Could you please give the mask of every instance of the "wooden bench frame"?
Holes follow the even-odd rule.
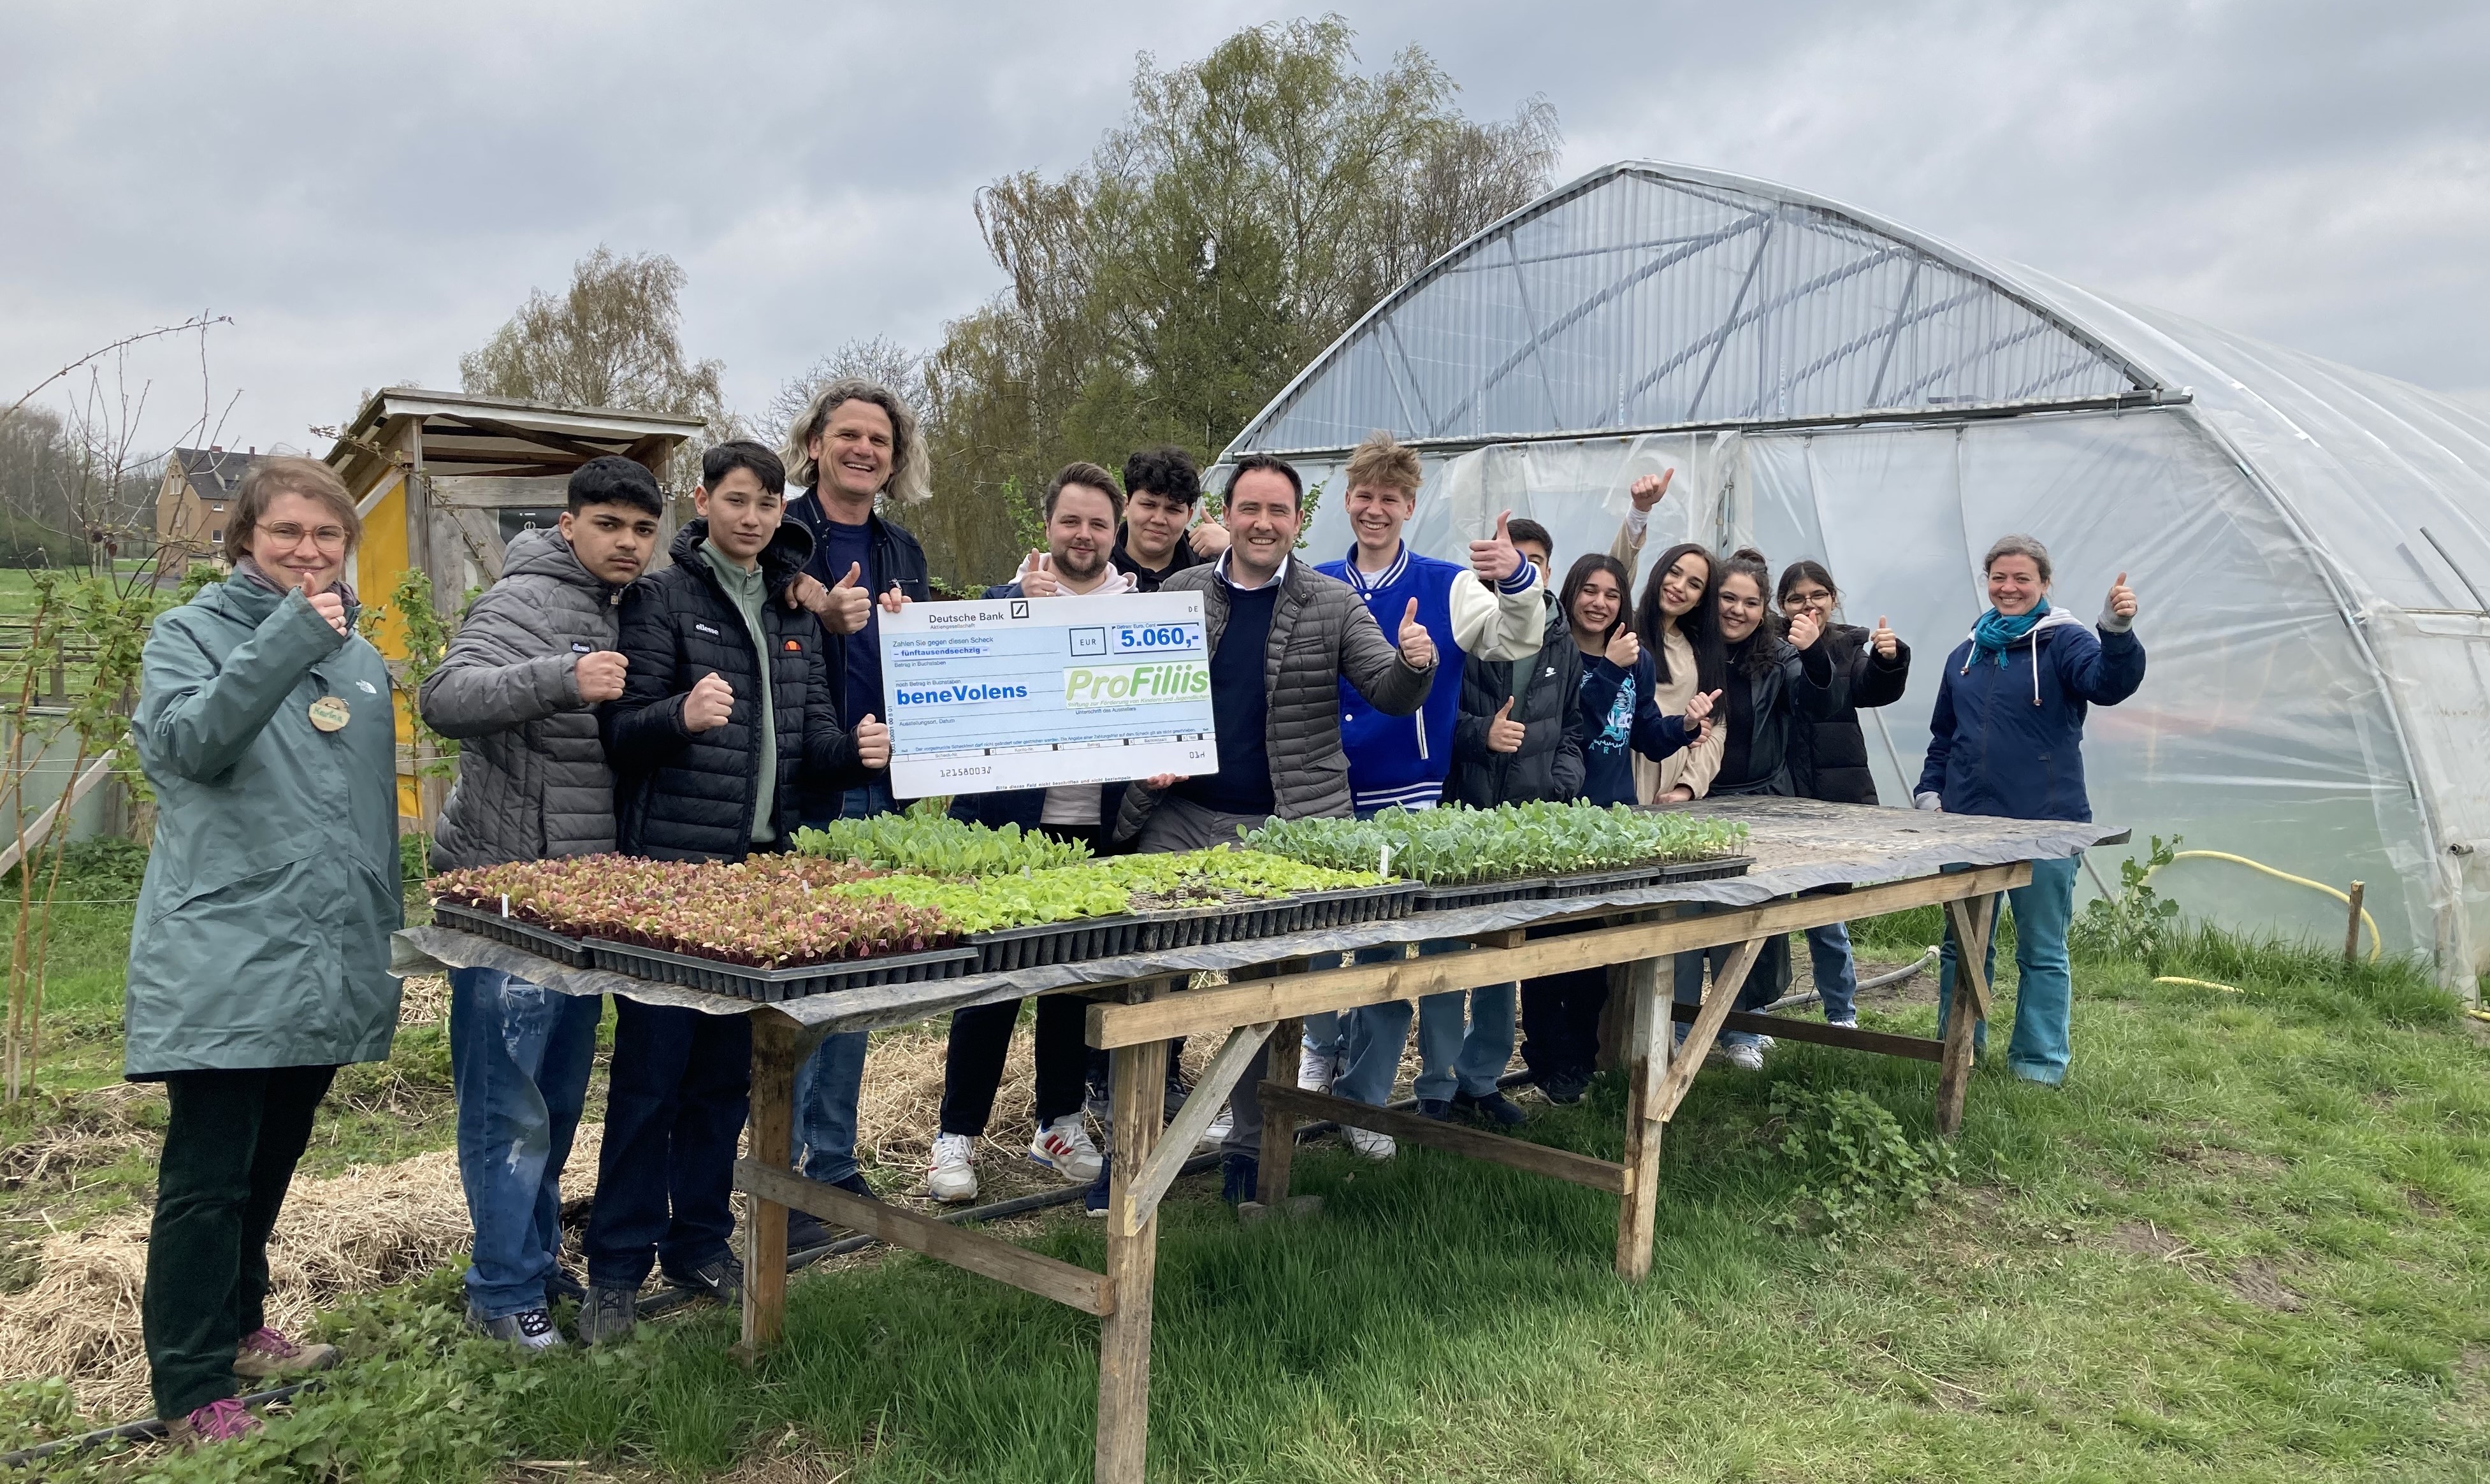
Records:
[[[1198,1139],[1259,1060],[1266,1069],[1258,1092],[1265,1113],[1257,1198],[1271,1207],[1287,1199],[1299,1122],[1322,1119],[1602,1190],[1620,1200],[1615,1269],[1626,1281],[1642,1281],[1652,1269],[1661,1137],[1722,1029],[1756,1031],[1844,1048],[1938,1062],[1935,1127],[1950,1138],[1961,1124],[1975,1025],[1990,1012],[1983,955],[1999,894],[2031,881],[2029,862],[1921,875],[1836,895],[1812,895],[1664,920],[1637,910],[1569,934],[1528,940],[1518,928],[1476,939],[1467,951],[1345,968],[1309,969],[1301,957],[1236,972],[1227,986],[1188,991],[1164,975],[1113,987],[1087,1010],[1086,1042],[1112,1054],[1113,1158],[1103,1274],[802,1178],[767,1156],[739,1161],[736,1184],[749,1196],[742,1338],[747,1356],[784,1334],[788,1211],[798,1209],[1100,1317],[1101,1336],[1095,1479],[1140,1484],[1145,1458],[1157,1210]],[[1574,970],[1626,964],[1628,1097],[1624,1159],[1614,1163],[1487,1131],[1297,1089],[1294,1075],[1302,1016]],[[1962,952],[1943,1042],[1751,1015],[1731,1008],[1765,941],[1778,933],[1942,903]],[[774,1154],[791,1146],[795,1070],[819,1035],[767,1006],[754,1010],[750,1149]],[[1171,1124],[1161,1097],[1169,1038],[1217,1034],[1223,1045]],[[1664,972],[1671,955],[1736,945],[1699,1007],[1678,1006]],[[1670,1025],[1691,1020],[1685,1042],[1672,1052]]]

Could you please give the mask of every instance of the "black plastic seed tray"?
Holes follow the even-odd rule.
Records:
[[[1754,858],[1747,856],[1731,856],[1699,861],[1673,863],[1660,872],[1655,884],[1669,884],[1742,876],[1748,872]]]
[[[1548,880],[1538,876],[1459,886],[1426,887],[1414,898],[1411,910],[1421,912],[1455,910],[1509,901],[1540,899],[1547,895]]]
[[[761,969],[601,939],[588,939],[596,967],[640,978],[767,1003],[881,985],[913,983],[954,978],[974,970],[980,951],[970,945],[903,955],[879,956],[775,970]]]
[[[1297,920],[1286,931],[1303,931],[1347,927],[1370,922],[1398,920],[1410,914],[1413,902],[1428,889],[1420,882],[1398,882],[1376,887],[1354,887],[1301,895],[1290,899],[1298,910]]]
[[[565,936],[550,929],[475,907],[446,902],[434,902],[433,913],[436,925],[480,935],[523,949],[559,963],[575,968],[591,967],[593,957],[584,940]]]
[[[1120,914],[985,931],[970,935],[968,941],[979,953],[975,972],[991,973],[1081,961],[1147,951],[1152,915]]]

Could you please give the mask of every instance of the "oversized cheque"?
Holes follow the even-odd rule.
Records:
[[[1193,592],[915,603],[880,620],[880,643],[889,710],[892,791],[901,798],[1211,773],[1218,769],[1201,597]]]

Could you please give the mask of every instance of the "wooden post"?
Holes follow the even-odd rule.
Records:
[[[1265,1104],[1255,1200],[1275,1210],[1288,1199],[1298,1121],[1290,1111]],[[1290,1018],[1277,1022],[1268,1044],[1266,1078],[1295,1088],[1302,1036],[1302,1019]]]
[[[1940,1137],[1952,1138],[1959,1128],[1973,1058],[1975,1029],[1986,1014],[1989,999],[1985,978],[1986,954],[1998,900],[1991,895],[1973,901],[1959,899],[1946,902],[1949,924],[1956,943],[1955,974],[1948,1018],[1935,1108],[1935,1126]]]
[[[805,1041],[800,1027],[784,1013],[765,1008],[751,1011],[750,1158],[774,1169],[792,1166],[793,1083]],[[787,1283],[788,1211],[785,1206],[751,1195],[746,1211],[741,1356],[749,1363],[783,1335]]]
[[[1632,1282],[1643,1281],[1650,1272],[1656,1219],[1657,1171],[1665,1123],[1656,1099],[1667,1069],[1672,1021],[1660,1003],[1662,970],[1667,959],[1648,956],[1627,965],[1624,989],[1628,1029],[1625,1043],[1630,1078],[1626,1111],[1624,1167],[1625,1188],[1621,1195],[1615,1267],[1620,1277]]]
[[[2346,964],[2357,963],[2360,935],[2364,883],[2356,879],[2350,883],[2348,893],[2349,911],[2344,955]]]
[[[1105,1272],[1115,1294],[1115,1311],[1102,1320],[1095,1471],[1099,1484],[1143,1484],[1146,1453],[1151,1322],[1157,1223],[1154,1212],[1128,1236],[1119,1221],[1109,1223]],[[1111,1054],[1113,1122],[1110,1212],[1130,1209],[1132,1184],[1151,1156],[1163,1124],[1167,1047],[1163,1040],[1115,1049]]]

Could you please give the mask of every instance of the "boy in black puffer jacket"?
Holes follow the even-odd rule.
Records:
[[[813,545],[806,528],[783,522],[784,472],[778,458],[757,444],[739,441],[716,444],[705,455],[698,519],[683,527],[670,551],[676,564],[634,583],[623,602],[619,644],[629,663],[623,695],[604,708],[602,733],[617,778],[617,830],[623,852],[663,859],[738,861],[754,851],[785,849],[797,824],[799,785],[853,785],[888,762],[887,732],[870,715],[842,730],[828,682],[822,625],[791,599]],[[595,1200],[586,1240],[590,1292],[579,1321],[583,1342],[619,1339],[634,1325],[633,1298],[655,1260],[674,1283],[737,1301],[742,1271],[730,1246],[732,1162],[748,1105],[749,1021],[618,998],[610,1096]]]

